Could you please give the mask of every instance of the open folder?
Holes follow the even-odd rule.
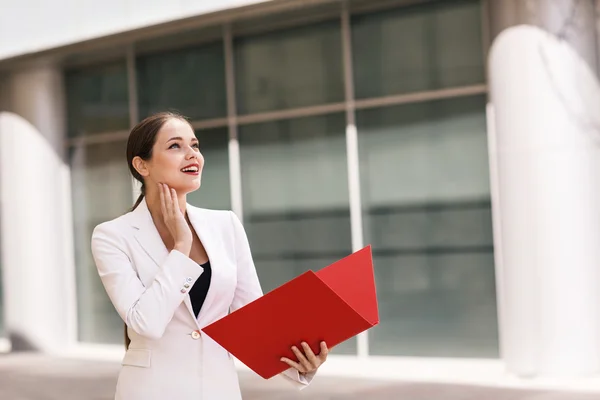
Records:
[[[315,354],[320,353],[320,342],[325,341],[330,348],[378,324],[379,320],[371,248],[368,246],[316,272],[308,271],[203,329],[205,333],[227,350],[235,357],[263,378],[268,379],[290,368],[279,359],[284,356],[297,361],[291,349],[292,345],[296,345],[300,350],[302,341],[307,342]]]

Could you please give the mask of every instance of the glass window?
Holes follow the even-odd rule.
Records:
[[[205,161],[201,179],[201,185],[200,189],[188,195],[188,202],[193,205],[204,208],[221,209],[231,209],[231,201],[229,171],[228,140],[228,129],[227,127],[195,131],[200,144],[200,149]]]
[[[339,21],[318,24],[265,34],[235,39],[235,64],[238,113],[244,114],[301,107],[343,101],[344,95],[340,26]]]
[[[73,206],[74,210],[74,229],[79,331],[79,340],[85,342],[123,344],[123,322],[115,310],[106,293],[98,274],[90,249],[91,235],[94,228],[100,223],[110,220],[127,212],[133,204],[132,183],[125,156],[126,141],[119,141],[110,143],[81,146],[72,149],[71,154]]]
[[[73,70],[66,73],[66,83],[68,116],[68,126],[69,136],[81,136],[95,133],[129,129],[129,114],[127,77],[125,60],[120,61],[80,70]]]
[[[468,0],[446,2],[440,1],[430,4],[424,4],[352,17],[352,37],[354,68],[355,94],[357,98],[365,98],[484,83],[483,50],[481,38],[481,14],[479,1]]]
[[[263,289],[267,292],[310,269],[315,271],[351,253],[351,240],[347,178],[345,132],[345,118],[343,114],[329,115],[249,125],[240,127],[240,140],[244,210],[244,222]],[[351,340],[335,348],[337,354],[356,354],[356,340]]]
[[[175,110],[194,120],[216,118],[226,116],[226,94],[223,43],[220,41],[202,46],[169,52],[140,56],[136,62],[138,99],[140,119],[156,112],[168,110]]]
[[[373,245],[380,310],[381,324],[369,331],[370,352],[375,355],[427,356],[444,357],[498,357],[498,344],[493,246],[484,96],[469,97],[361,111],[357,113],[365,242]]]

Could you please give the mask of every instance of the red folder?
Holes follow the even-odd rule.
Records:
[[[247,366],[263,378],[268,379],[290,368],[279,359],[284,356],[297,361],[291,349],[292,345],[296,345],[300,350],[302,341],[306,341],[317,355],[320,351],[320,342],[325,341],[330,348],[378,324],[379,320],[371,250],[371,246],[368,246],[316,272],[309,271],[288,282],[223,318],[204,328],[203,331]]]

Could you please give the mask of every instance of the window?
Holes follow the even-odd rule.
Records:
[[[355,89],[357,99],[366,98],[484,83],[483,50],[481,39],[481,14],[479,1],[444,1],[399,8],[382,12],[353,16],[352,21],[352,35]]]
[[[123,322],[108,298],[97,271],[91,252],[90,246],[93,229],[99,224],[117,217],[127,212],[133,204],[132,182],[125,158],[126,143],[121,141],[98,144],[84,145],[73,148],[71,152],[72,184],[74,215],[74,227],[76,272],[79,330],[79,340],[83,342],[108,343],[123,343]]]
[[[128,100],[126,66],[124,60],[81,70],[68,71],[66,75],[67,104],[69,117],[68,122],[68,128],[69,136],[83,136],[96,133],[129,129],[129,109]]]
[[[346,164],[345,131],[345,118],[343,113],[325,116],[313,117],[242,126],[240,130],[240,139],[244,212],[244,224],[250,241],[254,259],[263,289],[267,292],[310,269],[317,270],[351,253],[351,241]],[[356,353],[356,341],[351,340],[335,348],[337,354]]]
[[[357,116],[360,152],[361,181],[365,243],[373,243],[381,323],[370,332],[370,352],[375,355],[429,356],[444,357],[498,357],[498,349],[493,248],[485,118],[485,97],[475,96],[361,111]]]
[[[216,118],[226,116],[226,97],[223,46],[222,41],[187,49],[141,56],[136,61],[139,110],[141,119],[156,112],[170,110],[175,110],[194,120]]]
[[[340,27],[339,21],[324,23],[265,34],[235,39],[235,57],[238,112],[244,114],[286,109],[343,101],[344,96]]]
[[[228,128],[216,128],[196,131],[196,135],[199,141],[200,149],[205,161],[201,179],[201,185],[200,189],[189,194],[187,200],[192,205],[204,208],[221,209],[227,210],[231,208],[230,182],[229,177],[228,132]]]

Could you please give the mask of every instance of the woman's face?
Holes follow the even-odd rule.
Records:
[[[170,118],[158,132],[154,146],[151,159],[145,162],[147,174],[145,178],[146,186],[163,183],[176,190],[177,194],[186,194],[197,190],[201,184],[201,176],[204,164],[204,159],[199,149],[199,144],[194,132],[188,123],[176,118]]]

